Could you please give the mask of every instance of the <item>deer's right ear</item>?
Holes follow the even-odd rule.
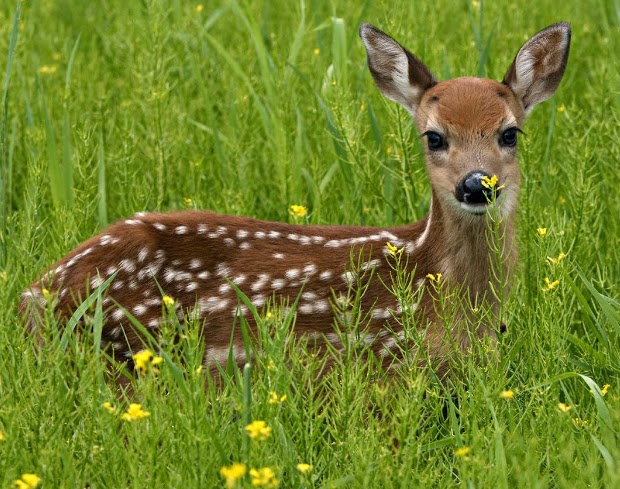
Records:
[[[363,23],[359,32],[367,52],[369,69],[377,86],[386,97],[401,104],[413,115],[425,91],[437,83],[435,78],[429,70],[421,61],[390,37],[370,24]]]

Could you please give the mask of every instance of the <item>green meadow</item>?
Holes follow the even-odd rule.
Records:
[[[389,488],[393,487],[542,488],[620,487],[620,63],[620,4],[619,0],[427,1],[280,0],[142,1],[11,0],[0,3],[0,488],[21,487],[239,487]],[[473,74],[501,80],[521,45],[539,30],[562,19],[572,23],[572,45],[566,74],[555,96],[532,111],[519,144],[522,181],[518,219],[519,264],[501,313],[508,332],[500,337],[498,361],[483,365],[468,361],[448,389],[416,370],[387,381],[355,352],[344,352],[328,376],[316,379],[320,361],[290,339],[295,320],[276,309],[260,318],[263,351],[246,370],[228,368],[218,389],[199,368],[204,345],[197,328],[183,324],[179,343],[164,335],[151,349],[164,360],[133,380],[130,394],[118,390],[113,379],[119,367],[110,364],[98,343],[102,318],[95,313],[93,334],[72,334],[49,316],[43,348],[24,332],[18,311],[20,293],[54,262],[112,222],[147,210],[202,209],[292,223],[291,204],[308,207],[307,223],[391,226],[416,221],[428,212],[430,193],[420,140],[405,110],[382,97],[372,81],[357,30],[362,21],[372,22],[418,55],[440,79]]]

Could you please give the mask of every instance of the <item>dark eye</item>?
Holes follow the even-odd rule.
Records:
[[[446,146],[443,136],[435,132],[431,131],[427,131],[427,132],[423,134],[427,137],[427,142],[429,150],[435,151],[437,150],[444,149]]]
[[[512,147],[516,146],[517,140],[517,134],[519,131],[519,129],[515,127],[506,130],[502,133],[501,138],[501,145],[508,147]]]

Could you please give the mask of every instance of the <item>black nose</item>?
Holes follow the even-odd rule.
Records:
[[[457,186],[455,192],[455,196],[459,202],[475,204],[487,203],[495,197],[499,195],[499,190],[493,192],[491,187],[485,187],[482,182],[486,178],[490,180],[491,176],[484,172],[479,171],[475,171],[466,175]]]

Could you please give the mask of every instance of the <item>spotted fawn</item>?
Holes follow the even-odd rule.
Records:
[[[194,316],[202,327],[205,344],[204,364],[215,375],[231,354],[238,365],[248,361],[240,328],[233,329],[236,315],[244,315],[256,335],[257,323],[233,287],[243,292],[259,312],[270,303],[295,305],[294,334],[343,349],[342,317],[348,307],[338,302],[364,281],[359,307],[363,318],[362,339],[379,360],[393,367],[415,349],[419,354],[419,365],[430,365],[443,375],[449,370],[447,345],[456,345],[456,351],[466,356],[474,339],[495,338],[497,324],[477,324],[466,311],[450,325],[444,324],[437,310],[437,278],[441,273],[441,287],[458,292],[473,309],[483,301],[498,303],[498,296],[490,291],[499,276],[507,287],[517,255],[513,229],[520,181],[517,153],[518,134],[531,108],[553,95],[562,79],[569,51],[571,30],[569,23],[557,23],[539,32],[521,47],[502,82],[468,76],[439,82],[419,59],[379,29],[365,22],[359,32],[367,52],[369,69],[378,88],[388,99],[398,102],[410,112],[425,145],[425,160],[432,190],[429,212],[421,221],[398,227],[294,225],[200,211],[140,214],[115,224],[70,252],[22,294],[21,310],[32,332],[43,326],[42,312],[49,307],[63,324],[91,293],[108,281],[102,295],[103,317],[102,344],[117,358],[131,362],[133,354],[145,348],[143,335],[128,318],[129,313],[156,338],[164,323],[163,296],[181,320]],[[488,240],[489,210],[492,206],[501,216],[499,273],[491,267],[494,259]],[[416,300],[406,305],[393,292],[396,262],[403,267]]]

